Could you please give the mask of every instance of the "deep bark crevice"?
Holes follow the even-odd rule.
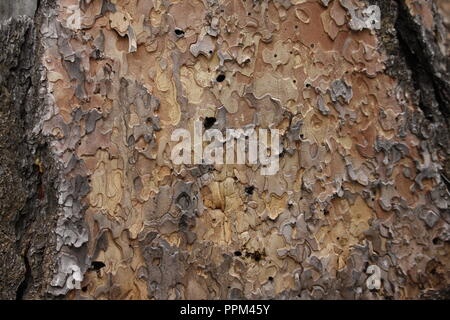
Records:
[[[450,147],[450,75],[448,69],[450,65],[450,58],[443,55],[438,46],[436,36],[421,24],[419,18],[413,16],[406,5],[404,0],[389,1],[379,0],[368,0],[369,3],[378,5],[381,9],[382,17],[382,28],[378,32],[378,36],[381,41],[381,45],[388,55],[387,68],[387,73],[398,81],[401,88],[411,96],[411,102],[423,113],[406,114],[409,130],[428,142],[430,149],[439,149],[444,166],[441,173],[445,184],[449,189],[450,165],[448,158]],[[434,11],[436,24],[440,23],[440,17]],[[421,130],[426,130],[431,134],[427,135],[422,134]]]
[[[24,296],[29,285],[32,281],[32,274],[30,264],[27,256],[28,252],[28,249],[27,251],[23,256],[23,262],[25,266],[25,270],[26,269],[23,281],[20,284],[17,290],[16,295],[16,300],[23,300]]]
[[[415,89],[420,91],[420,96],[419,105],[427,117],[431,117],[434,121],[439,122],[443,119],[438,118],[444,115],[447,119],[450,115],[450,88],[448,84],[448,74],[443,70],[438,67],[439,61],[444,59],[439,52],[436,44],[431,41],[432,36],[428,36],[429,39],[424,38],[429,31],[422,31],[422,26],[415,22],[406,5],[403,1],[398,1],[398,15],[395,27],[397,29],[401,53],[405,56],[408,68],[412,73],[412,79],[415,85]],[[435,100],[438,105],[438,109],[434,108],[433,103]]]

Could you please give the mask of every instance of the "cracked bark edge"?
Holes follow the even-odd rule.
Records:
[[[33,130],[41,120],[43,100],[39,90],[42,86],[40,59],[42,55],[41,37],[39,31],[43,14],[51,1],[38,1],[39,7],[34,17],[16,16],[0,24],[0,38],[2,46],[0,53],[0,147],[2,151],[0,158],[0,299],[41,299],[47,297],[47,288],[53,274],[56,252],[53,231],[56,227],[57,213],[57,201],[54,187],[59,173],[47,140]]]

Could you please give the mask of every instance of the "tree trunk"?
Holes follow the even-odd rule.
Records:
[[[134,0],[1,0],[0,5],[0,246],[0,299],[18,299],[401,299],[450,297],[449,134],[450,96],[450,6],[446,0],[200,0],[196,1]],[[209,141],[197,141],[184,164],[175,163],[173,153],[179,141],[172,135],[182,128],[193,138],[199,130],[225,137],[214,145],[216,161],[222,144],[230,157],[228,129],[254,129],[260,145],[257,152],[248,145],[244,163],[210,163],[196,148],[208,149]],[[260,160],[269,146],[271,163],[249,162],[252,155]],[[263,173],[275,160],[279,167],[273,172]],[[270,132],[264,147],[262,132]],[[273,139],[279,132],[279,146]]]

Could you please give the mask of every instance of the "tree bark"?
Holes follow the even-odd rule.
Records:
[[[200,1],[8,0],[0,4],[0,299],[436,299],[449,298],[450,286],[449,145],[450,85],[450,7],[446,1],[408,0],[204,0]],[[202,130],[215,129],[225,135],[227,128],[278,129],[280,136],[279,170],[273,175],[261,175],[261,164],[174,164],[170,155],[177,142],[170,137],[177,128],[194,132],[195,122],[201,120]]]

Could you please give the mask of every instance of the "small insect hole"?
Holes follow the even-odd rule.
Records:
[[[216,118],[214,117],[206,117],[204,121],[204,125],[205,129],[209,129],[210,128],[215,124],[216,120]]]
[[[181,37],[182,36],[186,33],[182,30],[177,28],[177,29],[174,30],[174,31],[176,35]]]
[[[245,190],[246,194],[251,195],[253,194],[255,187],[253,186],[247,186],[249,187],[245,187]]]
[[[218,83],[219,82],[223,82],[225,79],[225,75],[223,74],[219,74],[221,75],[218,75],[216,79]]]
[[[106,266],[103,262],[99,261],[93,261],[91,264],[91,269],[97,271],[98,271]]]

